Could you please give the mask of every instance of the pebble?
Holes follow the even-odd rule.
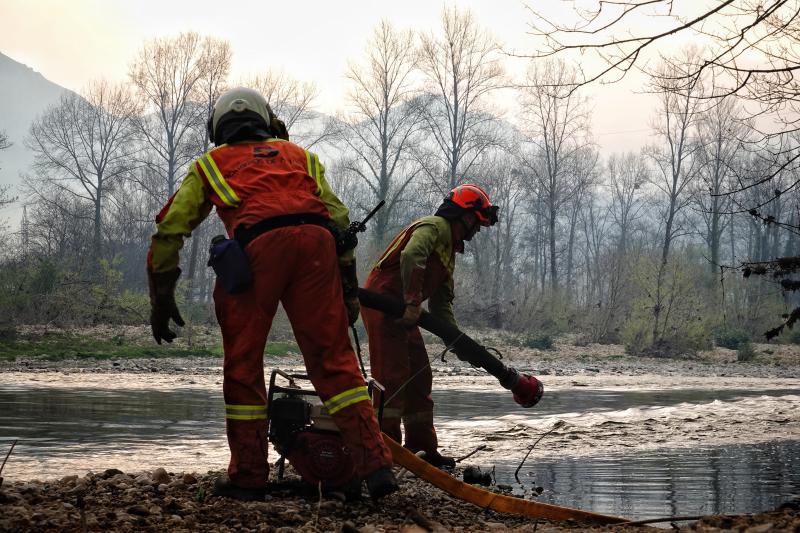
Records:
[[[159,484],[166,483],[170,483],[170,477],[164,468],[159,467],[154,470],[151,476],[153,482]]]
[[[151,514],[150,510],[142,505],[137,504],[127,508],[127,512],[133,515],[142,516],[147,516]]]
[[[121,474],[125,473],[120,470],[115,468],[111,468],[106,470],[101,474],[101,477],[106,478],[111,478]]]
[[[753,526],[745,529],[744,533],[766,533],[771,531],[775,528],[773,523],[766,523],[757,526]]]

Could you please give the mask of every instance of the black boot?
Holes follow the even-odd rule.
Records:
[[[370,496],[374,499],[379,499],[398,490],[399,488],[395,477],[390,467],[383,467],[367,475],[365,479]]]
[[[266,493],[266,489],[249,488],[245,488],[234,485],[227,476],[216,478],[212,495],[222,497],[231,498],[243,501],[264,501]]]
[[[431,465],[441,469],[454,469],[456,464],[454,457],[441,455],[437,450],[423,452],[421,458],[423,459]]]

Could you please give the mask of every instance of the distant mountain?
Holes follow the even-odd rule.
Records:
[[[8,149],[0,151],[0,185],[12,185],[12,195],[20,182],[19,173],[26,170],[32,162],[32,156],[24,145],[24,139],[33,120],[50,105],[56,102],[66,89],[50,81],[29,67],[0,53],[0,131],[4,132],[13,145]],[[11,208],[0,212],[0,219],[11,219],[14,223],[16,216],[15,209]]]

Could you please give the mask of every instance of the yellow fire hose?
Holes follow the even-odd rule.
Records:
[[[402,466],[417,476],[453,496],[482,508],[504,513],[517,514],[532,518],[541,518],[559,521],[571,520],[599,524],[613,524],[625,522],[627,519],[548,504],[540,503],[495,493],[463,482],[422,460],[388,436],[383,434],[384,440],[392,452],[394,462]]]

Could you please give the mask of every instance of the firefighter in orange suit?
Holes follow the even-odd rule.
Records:
[[[390,452],[384,442],[346,331],[359,315],[353,249],[336,251],[336,242],[329,228],[330,223],[344,230],[348,224],[348,210],[331,190],[317,155],[290,142],[284,124],[275,117],[262,95],[248,88],[230,89],[217,100],[209,124],[209,134],[216,147],[192,163],[180,187],[157,216],[157,231],[153,237],[147,261],[151,299],[151,326],[157,343],[175,339],[168,320],[184,325],[173,299],[179,273],[179,252],[185,238],[215,208],[232,240],[248,263],[253,282],[246,289],[226,289],[218,278],[214,293],[216,314],[222,333],[224,352],[224,392],[227,436],[231,454],[227,477],[217,479],[214,494],[246,500],[263,500],[268,477],[267,406],[263,361],[266,340],[279,300],[288,315],[312,383],[336,424],[373,499],[397,490]]]
[[[366,308],[362,309],[362,317],[367,330],[372,374],[386,389],[385,395],[388,400],[383,413],[383,432],[401,442],[401,420],[405,431],[405,446],[414,452],[423,452],[426,460],[435,466],[454,466],[454,459],[440,455],[433,422],[432,377],[428,356],[417,322],[420,316],[422,303],[428,299],[428,311],[456,326],[452,308],[455,252],[463,253],[464,241],[469,241],[482,227],[494,225],[497,220],[497,207],[492,205],[487,194],[479,186],[466,184],[454,188],[434,215],[418,219],[396,236],[374,266],[365,285],[367,289],[402,299],[406,305],[404,316],[399,321],[378,311]]]

